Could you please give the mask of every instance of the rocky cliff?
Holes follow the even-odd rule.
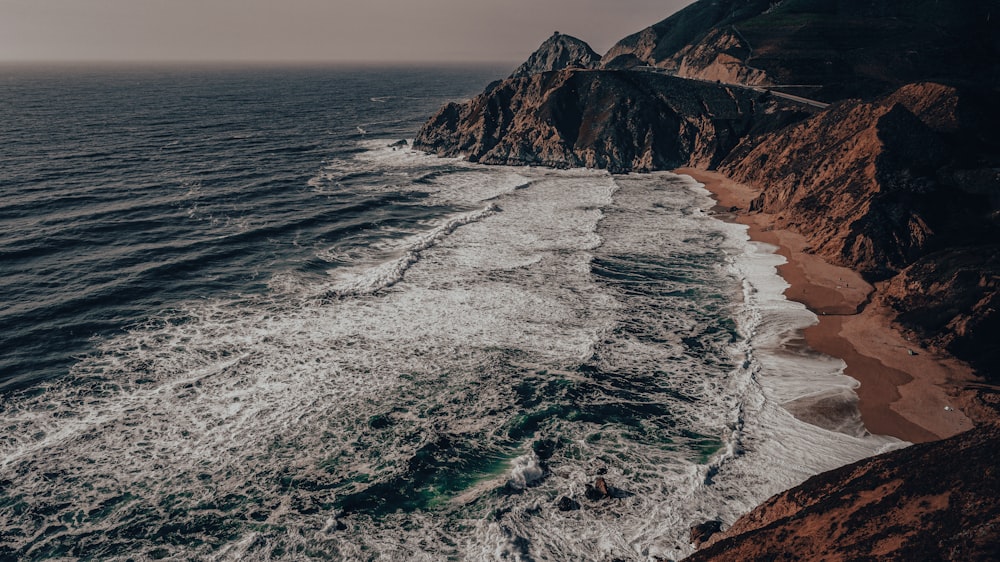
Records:
[[[649,72],[568,70],[510,79],[491,85],[486,92],[466,103],[445,105],[420,131],[413,142],[416,148],[445,156],[464,155],[471,161],[489,164],[534,165],[605,168],[617,172],[669,169],[682,165],[714,167],[745,137],[778,128],[805,116],[809,108],[752,90],[689,81]]]
[[[703,0],[618,43],[602,60],[603,70],[553,68],[594,64],[588,47],[556,33],[509,79],[491,84],[483,94],[464,104],[448,104],[421,129],[413,144],[420,150],[490,164],[600,167],[616,172],[670,169],[680,166],[716,168],[763,191],[753,208],[776,214],[778,225],[805,234],[813,250],[833,262],[860,270],[871,281],[892,280],[879,298],[899,313],[899,322],[922,342],[970,361],[985,375],[998,376],[995,341],[999,341],[996,267],[990,260],[1000,245],[1000,114],[997,104],[1000,33],[993,34],[992,10],[1000,1],[979,1],[886,3],[869,0]],[[909,83],[877,98],[842,99],[822,111],[781,98],[765,89],[734,86],[726,82],[774,83],[816,81],[828,97],[845,92],[874,92],[914,76],[941,75],[959,84]],[[670,76],[643,65],[659,66],[700,80]],[[632,70],[607,70],[615,66],[638,66]]]
[[[713,536],[705,547],[685,560],[696,562],[744,560],[915,560],[992,561],[1000,559],[1000,504],[994,497],[1000,486],[1000,473],[994,456],[1000,445],[1000,429],[990,424],[943,441],[918,445],[869,459],[809,478],[805,483],[770,499],[738,521],[722,534]]]
[[[601,58],[588,44],[581,40],[571,36],[556,32],[545,41],[528,59],[513,72],[510,78],[522,78],[545,72],[557,71],[569,68],[593,68],[597,66]]]
[[[975,243],[988,240],[995,232],[988,191],[995,190],[1000,197],[1000,184],[976,190],[942,176],[942,170],[954,165],[958,156],[940,128],[958,126],[957,108],[960,97],[956,89],[934,84],[913,84],[874,102],[849,101],[840,103],[797,125],[745,144],[724,160],[719,170],[738,180],[764,190],[756,208],[780,215],[778,224],[802,232],[813,244],[813,250],[833,261],[859,270],[872,279],[886,279],[928,252],[959,243]]]
[[[983,375],[996,382],[1000,379],[1000,297],[1000,244],[996,237],[976,245],[949,248],[920,258],[883,286],[877,298],[897,312],[896,321],[912,335],[911,339],[922,342],[929,347],[945,351],[970,363]]]
[[[805,235],[813,251],[836,263],[854,268],[871,280],[893,279],[879,297],[899,313],[898,320],[924,343],[950,352],[973,363],[985,375],[997,374],[997,347],[989,342],[1000,341],[999,273],[994,257],[1000,247],[1000,133],[1000,112],[980,94],[965,94],[954,88],[930,83],[910,84],[887,96],[871,102],[849,100],[835,105],[813,117],[785,129],[744,141],[720,164],[720,171],[763,192],[752,208],[775,214],[778,227],[791,228]]]

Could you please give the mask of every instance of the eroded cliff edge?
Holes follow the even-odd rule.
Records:
[[[809,107],[746,88],[697,82],[650,72],[614,70],[564,70],[505,80],[490,86],[487,91],[464,104],[449,103],[427,122],[414,139],[414,148],[444,156],[464,156],[470,161],[491,164],[602,168],[617,172],[662,170],[684,165],[714,167],[745,137],[771,131],[807,116]]]

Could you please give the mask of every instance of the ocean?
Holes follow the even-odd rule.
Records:
[[[800,330],[816,320],[803,306],[785,300],[773,248],[748,240],[744,227],[717,219],[707,190],[690,178],[669,173],[613,175],[599,170],[490,167],[435,157],[401,146],[441,104],[469,98],[510,69],[491,67],[356,68],[0,67],[0,547],[0,559],[201,560],[676,560],[691,552],[689,526],[716,518],[728,524],[758,503],[814,474],[902,444],[892,438],[868,435],[852,410],[854,381],[841,374],[843,363],[799,346]],[[788,412],[818,401],[847,404],[821,427],[800,421]],[[607,481],[610,497],[587,495],[597,476]]]

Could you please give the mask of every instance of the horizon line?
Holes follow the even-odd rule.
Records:
[[[352,66],[388,67],[451,66],[472,66],[476,65],[489,66],[511,65],[515,67],[522,62],[511,60],[324,60],[320,59],[308,60],[276,59],[272,60],[234,59],[193,60],[187,59],[0,59],[0,66],[160,66],[280,66],[306,66],[317,67]]]

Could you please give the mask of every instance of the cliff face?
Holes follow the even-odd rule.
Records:
[[[752,54],[752,48],[733,27],[712,30],[703,40],[680,50],[673,59],[678,60],[676,72],[678,76],[702,80],[751,85],[771,85],[772,81],[764,70],[752,67],[748,62]]]
[[[929,107],[940,107],[955,99],[955,90],[934,85],[912,86],[889,98],[872,103],[853,101],[835,105],[809,120],[754,142],[754,147],[745,153],[742,147],[721,164],[720,170],[738,180],[758,187],[765,191],[755,207],[779,215],[779,226],[794,228],[812,240],[814,251],[839,264],[854,267],[873,278],[886,278],[929,250],[942,229],[962,224],[961,210],[975,209],[977,201],[967,201],[964,193],[945,190],[934,176],[947,159],[946,143],[908,108],[906,102],[934,98]]]
[[[522,78],[545,72],[556,71],[571,68],[593,68],[597,66],[600,60],[600,55],[593,51],[588,44],[577,38],[556,32],[548,39],[520,66],[513,73],[509,78]]]
[[[897,312],[900,323],[927,344],[950,352],[973,363],[984,375],[996,374],[998,353],[990,341],[1000,341],[999,272],[994,260],[1000,241],[1000,176],[996,168],[1000,160],[997,110],[989,103],[949,87],[928,83],[907,85],[891,95],[873,102],[844,101],[799,124],[744,142],[723,161],[719,170],[762,191],[753,208],[775,214],[777,226],[794,229],[807,237],[813,251],[836,263],[854,268],[873,280],[893,278],[881,296]]]
[[[1000,559],[1000,504],[995,499],[996,490],[1000,490],[1000,472],[993,457],[1000,446],[1000,428],[987,425],[946,440],[909,447],[814,476],[801,485],[772,498],[739,520],[720,536],[713,537],[708,546],[685,559],[692,562],[744,560],[924,560],[989,561]]]
[[[747,135],[777,128],[802,117],[805,108],[752,90],[692,82],[648,72],[618,71],[566,71],[509,79],[495,85],[466,104],[448,104],[421,129],[414,141],[415,148],[446,156],[464,155],[471,161],[496,164],[599,167],[615,171],[668,169],[682,165],[713,167]]]

